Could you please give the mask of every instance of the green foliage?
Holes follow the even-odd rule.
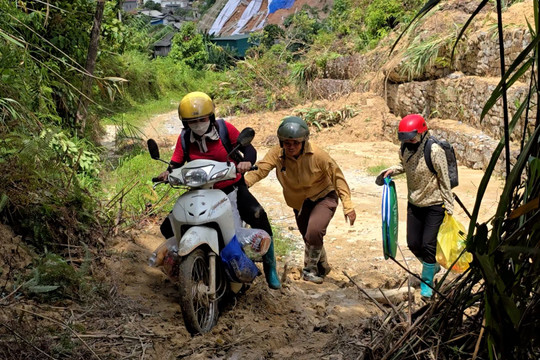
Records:
[[[400,19],[403,15],[403,11],[402,2],[395,0],[373,0],[367,8],[365,22],[367,31],[374,35],[387,31],[394,28],[398,24]]]
[[[92,144],[85,140],[80,140],[75,137],[70,138],[63,132],[54,133],[52,129],[49,128],[40,134],[40,138],[48,142],[48,146],[53,150],[59,160],[57,161],[65,163],[69,167],[77,171],[77,176],[81,176],[81,180],[85,177],[97,179],[99,172],[100,157],[99,156],[97,150],[94,149]]]
[[[125,153],[113,170],[105,176],[104,182],[106,195],[109,200],[109,211],[113,214],[123,213],[128,222],[126,225],[132,225],[139,220],[141,216],[157,215],[162,216],[170,211],[174,202],[179,195],[178,191],[171,188],[167,185],[163,185],[159,186],[154,190],[152,186],[151,178],[160,174],[164,170],[164,164],[160,162],[152,160],[145,147],[139,146],[135,146],[131,153]],[[162,152],[161,157],[167,160],[172,154],[170,151]]]
[[[299,109],[295,110],[293,114],[296,116],[302,117],[309,125],[314,125],[320,130],[324,127],[331,127],[357,115],[359,111],[349,106],[345,106],[342,110],[331,111],[324,108],[319,108]]]
[[[208,61],[208,53],[207,53],[202,34],[198,33],[195,24],[192,22],[185,22],[182,26],[179,32],[173,37],[172,42],[171,49],[169,56],[178,63],[185,64],[190,67],[197,70],[201,70]]]
[[[212,64],[212,71],[221,71],[229,68],[235,65],[235,50],[229,47],[224,47],[216,45],[210,42],[206,42],[208,57],[208,64]]]
[[[458,358],[482,357],[488,359],[516,358],[523,359],[537,359],[540,353],[540,336],[538,332],[540,273],[538,246],[539,232],[540,166],[540,113],[529,110],[538,103],[539,79],[534,77],[526,81],[529,85],[525,99],[510,117],[507,101],[502,101],[502,111],[504,115],[504,136],[495,149],[479,185],[474,208],[470,216],[469,230],[467,236],[467,250],[473,254],[474,258],[470,265],[470,270],[455,280],[438,288],[445,298],[436,299],[424,312],[430,315],[415,323],[415,336],[404,335],[401,348],[396,355],[394,346],[387,355],[403,358],[414,356],[435,346],[445,353],[459,349]],[[482,110],[481,118],[497,104],[499,98],[506,98],[505,93],[515,82],[523,81],[528,69],[538,62],[540,38],[540,8],[534,1],[534,24],[530,25],[531,41],[510,64],[506,64],[505,72]],[[505,163],[506,167],[505,184],[494,215],[487,223],[477,223],[484,204],[484,195],[503,151],[506,150]],[[510,149],[510,139],[525,117],[524,127],[530,130],[521,133],[521,142],[517,158],[511,162]],[[418,14],[418,18],[424,16],[440,2],[433,1]],[[475,335],[469,339],[455,340],[464,332]],[[473,13],[468,20],[460,35],[477,13]],[[501,30],[498,34],[500,42],[504,35]],[[483,9],[487,2],[483,2],[477,10]]]
[[[367,0],[336,0],[328,18],[324,22],[324,28],[326,32],[332,33],[339,38],[348,38],[355,43],[355,50],[360,51],[372,48],[377,44],[380,39],[384,37],[393,29],[401,23],[410,19],[416,10],[420,8],[424,2],[420,0],[416,0],[404,2],[380,0],[369,1]]]
[[[283,23],[286,29],[286,39],[284,40],[287,50],[297,57],[308,49],[313,42],[318,32],[321,28],[321,23],[315,14],[314,16],[308,9],[302,9],[302,10],[288,16]]]
[[[366,169],[369,176],[376,176],[382,172],[384,170],[390,167],[390,165],[386,164],[380,164],[378,165],[370,166]]]
[[[160,4],[155,2],[151,0],[144,2],[144,8],[150,10],[154,10],[161,11],[162,9],[161,5]]]
[[[64,244],[69,241],[74,244],[83,239],[90,243],[94,237],[89,234],[98,235],[96,210],[98,201],[90,193],[99,183],[96,177],[100,166],[94,149],[86,141],[67,136],[61,131],[44,131],[40,136],[17,133],[6,133],[0,144],[0,171],[9,181],[0,183],[0,192],[9,200],[2,210],[0,216],[19,233],[25,234],[38,249],[42,249],[49,244]]]
[[[23,283],[21,289],[29,295],[37,298],[41,301],[51,302],[67,298],[74,300],[83,300],[91,295],[100,287],[95,285],[89,277],[89,265],[91,261],[90,253],[85,245],[84,249],[85,251],[84,259],[80,267],[76,268],[68,263],[64,258],[54,253],[48,253],[33,262],[32,270]]]
[[[228,81],[220,84],[218,94],[221,99],[226,100],[222,103],[225,109],[221,115],[233,114],[237,112],[248,112],[259,111],[262,109],[268,109],[272,110],[285,107],[290,105],[294,95],[283,91],[283,89],[290,85],[289,73],[289,69],[286,63],[280,58],[281,52],[275,53],[271,50],[263,54],[262,57],[247,58],[243,61],[238,61],[236,68],[227,73]]]
[[[285,31],[281,27],[276,24],[268,24],[263,29],[262,36],[259,42],[267,48],[271,48],[277,42],[284,37]]]
[[[413,42],[406,48],[404,56],[405,60],[401,66],[400,73],[405,76],[410,80],[418,77],[424,74],[426,68],[436,65],[436,64],[442,67],[446,67],[450,66],[450,60],[443,55],[446,54],[449,56],[449,47],[456,41],[455,33],[447,36],[437,36],[427,39],[415,38]]]

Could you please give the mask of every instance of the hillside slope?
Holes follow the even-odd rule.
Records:
[[[260,30],[265,26],[271,24],[282,24],[287,17],[301,9],[306,5],[319,10],[319,18],[325,18],[331,9],[333,4],[333,0],[235,0],[218,0],[203,17],[197,26],[204,32],[218,36],[223,36],[248,33],[255,31]]]

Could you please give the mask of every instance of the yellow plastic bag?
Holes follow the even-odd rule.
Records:
[[[471,253],[465,252],[460,256],[461,253],[465,247],[466,232],[464,226],[452,216],[446,213],[438,233],[437,238],[436,261],[442,266],[447,269],[452,265],[451,271],[457,273],[461,273],[468,269],[469,265],[473,258]],[[452,266],[453,262],[459,257],[458,261]]]

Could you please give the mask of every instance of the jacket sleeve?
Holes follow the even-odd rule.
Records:
[[[323,161],[325,165],[324,167],[327,174],[330,178],[333,185],[338,195],[342,202],[344,213],[345,215],[349,213],[354,210],[354,206],[351,199],[351,192],[342,170],[340,168],[333,158],[325,152],[321,160]]]
[[[431,158],[434,169],[435,169],[444,205],[449,214],[453,214],[453,198],[448,170],[448,167],[445,153],[443,149],[437,144],[432,144]]]
[[[393,173],[392,175],[396,176],[405,172],[403,165],[403,159],[400,150],[399,153],[400,163],[387,168],[381,171],[376,178],[375,183],[380,186],[384,185],[384,181],[383,177],[386,172],[392,169]]]
[[[247,172],[244,176],[245,181],[248,187],[250,187],[267,176],[271,170],[275,168],[279,161],[280,149],[279,145],[270,149],[263,159],[257,162],[258,169],[256,170]]]

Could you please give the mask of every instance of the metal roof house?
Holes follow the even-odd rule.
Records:
[[[167,34],[162,38],[162,39],[152,45],[153,49],[153,53],[154,57],[163,56],[167,56],[171,49],[172,40],[173,36],[174,38],[175,32],[171,32]]]
[[[126,12],[131,12],[136,10],[138,6],[138,1],[136,0],[124,0],[122,4],[122,9]]]
[[[241,58],[245,57],[246,52],[251,45],[248,41],[249,34],[237,34],[239,35],[234,35],[219,37],[210,38],[210,41],[215,44],[224,48],[232,49],[236,56]]]

